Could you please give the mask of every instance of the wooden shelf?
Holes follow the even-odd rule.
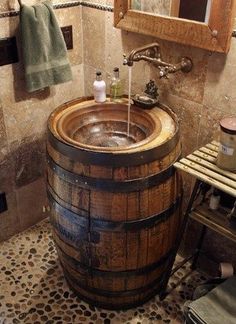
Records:
[[[219,208],[219,210],[215,211],[210,210],[205,203],[204,205],[199,205],[194,208],[189,214],[189,217],[202,224],[206,226],[216,232],[235,242],[236,242],[236,227],[234,228],[231,226],[229,221],[227,218],[227,211],[223,208]]]
[[[200,148],[174,164],[175,167],[192,175],[198,179],[206,183],[211,185],[216,188],[223,191],[228,194],[236,198],[236,173],[219,168],[216,164],[216,159],[218,154],[219,142],[213,141],[207,144],[203,147]]]
[[[219,147],[219,142],[213,141],[205,145],[174,164],[176,168],[188,173],[195,177],[198,181],[206,183],[236,198],[236,172],[227,171],[220,168],[216,165],[216,161]],[[194,198],[192,201],[193,206],[190,207],[189,217],[233,241],[236,242],[236,224],[234,229],[226,215],[231,211],[221,207],[217,211],[213,211],[208,208],[209,203],[199,204],[199,201],[193,204]]]
[[[188,204],[183,222],[183,232],[186,227],[189,218],[194,220],[202,225],[203,225],[198,238],[197,239],[196,249],[194,254],[189,257],[193,259],[191,268],[195,270],[197,262],[200,253],[207,228],[219,234],[236,243],[236,220],[234,225],[231,223],[227,216],[231,210],[221,207],[216,211],[209,209],[209,196],[212,192],[212,190],[207,194],[201,193],[201,184],[205,183],[226,193],[236,199],[236,172],[227,171],[222,169],[217,166],[216,162],[218,154],[219,142],[213,141],[205,145],[174,164],[176,168],[189,174],[196,178],[195,184],[192,191]],[[187,257],[183,262],[183,264],[189,260]],[[204,198],[204,204],[202,201]]]
[[[174,164],[176,168],[190,174],[195,177],[198,181],[195,181],[198,187],[202,181],[236,198],[236,172],[227,171],[220,168],[216,165],[216,161],[218,153],[219,143],[215,141],[213,141],[205,145]],[[236,243],[236,223],[233,228],[227,216],[230,211],[220,207],[217,211],[213,211],[208,208],[209,203],[206,201],[202,204],[195,200],[196,190],[194,194],[192,191],[191,199],[189,201],[188,212],[188,217],[202,224],[221,235],[222,235]]]

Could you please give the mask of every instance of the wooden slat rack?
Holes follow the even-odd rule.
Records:
[[[174,164],[176,168],[185,172],[195,177],[196,181],[185,213],[183,224],[183,232],[189,218],[193,219],[202,225],[202,229],[199,236],[195,253],[192,256],[193,259],[192,264],[192,268],[195,268],[205,235],[208,228],[219,234],[224,236],[234,242],[236,242],[236,228],[231,225],[230,221],[227,217],[227,212],[223,207],[216,211],[209,210],[208,205],[203,203],[199,204],[196,203],[196,199],[201,183],[206,183],[226,193],[235,198],[236,198],[236,173],[224,170],[220,168],[216,165],[216,160],[218,153],[219,143],[213,140],[212,142],[200,148]]]
[[[236,173],[224,170],[216,166],[216,160],[218,152],[219,142],[214,141],[188,155],[187,157],[182,159],[174,164],[175,167],[192,175],[201,181],[202,181],[215,187],[216,188],[221,190],[236,198]]]

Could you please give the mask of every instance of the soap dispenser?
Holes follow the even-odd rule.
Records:
[[[94,99],[96,103],[101,103],[106,101],[106,85],[104,80],[102,80],[102,73],[99,71],[97,71],[96,74],[96,78],[93,84]]]
[[[113,70],[113,75],[110,86],[110,100],[113,102],[121,102],[122,100],[123,93],[122,88],[122,84],[121,80],[119,76],[119,68],[117,67],[116,66]]]

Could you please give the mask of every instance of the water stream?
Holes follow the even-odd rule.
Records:
[[[132,66],[128,66],[128,109],[127,126],[127,137],[129,137],[130,131],[130,115],[131,99],[131,89],[132,73]]]

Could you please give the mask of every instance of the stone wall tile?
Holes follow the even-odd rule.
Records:
[[[8,153],[4,158],[4,159],[0,161],[0,192],[6,192],[10,194],[10,193],[14,191],[15,187],[15,179],[14,162],[13,155],[10,153]]]
[[[17,15],[16,17],[0,18],[0,38],[8,37],[12,37],[18,35],[18,32],[19,18]]]
[[[82,19],[82,10],[81,6],[76,6],[78,7],[74,7],[63,9],[59,9],[55,10],[55,13],[58,20],[58,22],[61,28],[62,27],[72,25],[73,41],[73,48],[72,50],[68,50],[68,55],[71,65],[78,65],[83,63],[83,50]]]
[[[91,8],[83,7],[82,12],[83,37],[84,51],[84,64],[92,66],[98,69],[105,70],[105,12]]]
[[[204,105],[213,109],[223,111],[227,114],[236,114],[236,76],[235,72],[236,66],[236,59],[235,55],[236,49],[236,39],[232,39],[231,48],[228,55],[221,54],[217,53],[213,53],[209,60],[205,89],[204,98]]]
[[[219,140],[220,130],[219,123],[222,118],[227,115],[231,115],[229,111],[228,113],[223,110],[219,110],[211,107],[204,106],[202,112],[202,113],[199,130],[199,146],[203,146],[213,140]]]
[[[3,12],[11,10],[19,10],[20,8],[17,0],[2,0],[0,6],[0,12]],[[26,5],[32,5],[37,4],[43,1],[44,0],[22,0],[22,3]]]
[[[0,7],[0,12],[5,12],[11,10],[19,10],[19,5],[17,0],[1,0]],[[38,4],[44,1],[45,0],[22,0],[22,3],[26,5],[33,5]],[[52,0],[52,3],[55,4],[62,3],[62,0]],[[70,0],[63,0],[64,3],[72,1]]]
[[[1,104],[0,102],[0,164],[1,162],[7,154],[8,152],[7,138],[6,133],[5,123],[4,121],[3,110]]]
[[[97,69],[89,65],[84,64],[84,75],[86,76],[84,80],[84,95],[87,96],[93,96],[93,83],[95,79],[96,70]],[[105,72],[105,71],[101,71],[102,73],[103,78],[106,73]]]
[[[2,104],[6,130],[7,134],[8,144],[18,141],[21,142],[25,137],[42,135],[46,130],[46,121],[51,111],[55,108],[54,99],[55,94],[53,89],[53,87],[43,89],[30,94],[26,92],[25,88],[22,65],[19,63],[11,65],[8,65],[1,67],[0,80],[1,84],[0,95],[2,99]]]
[[[204,50],[199,49],[188,46],[184,46],[179,44],[160,40],[157,41],[160,43],[161,49],[162,60],[174,64],[179,63],[182,57],[188,57],[192,59],[193,63],[193,69],[188,73],[177,72],[173,74],[170,74],[168,79],[162,78],[159,83],[160,87],[164,91],[168,91],[172,94],[197,103],[201,103],[203,102],[205,83],[206,79],[208,62],[209,56],[209,52]],[[158,70],[153,67],[153,74],[158,74]]]
[[[18,188],[26,185],[34,181],[40,177],[45,175],[45,155],[46,141],[45,137],[44,137],[33,140],[32,138],[25,138],[21,143],[19,147],[19,143],[13,143],[11,147],[11,151],[13,156],[14,161],[15,179],[15,186]],[[14,149],[14,145],[16,146]]]
[[[13,190],[12,192],[7,194],[6,196],[8,208],[8,210],[0,214],[0,241],[2,241],[6,240],[10,237],[21,231],[19,218],[19,214],[17,208],[16,194]]]
[[[41,220],[47,216],[47,215],[43,213],[43,206],[47,204],[46,187],[45,178],[43,177],[21,188],[17,189],[16,193],[18,213],[20,218],[20,230],[22,231],[33,225]]]
[[[48,116],[55,106],[53,97],[52,97],[46,93],[51,93],[49,89],[38,93],[38,98],[33,98],[29,96],[27,100],[23,100],[19,102],[14,102],[14,98],[12,96],[15,92],[11,92],[9,88],[11,83],[8,77],[8,82],[5,82],[4,88],[5,88],[7,93],[3,100],[3,108],[5,123],[7,134],[8,144],[10,145],[14,142],[18,141],[19,143],[27,137],[36,137],[40,136],[45,133],[46,129],[46,124]],[[44,97],[45,93],[47,95]],[[9,84],[9,87],[6,85]]]
[[[199,125],[200,123],[203,106],[193,101],[190,101],[174,95],[167,93],[168,94],[163,93],[160,100],[164,103],[168,105],[177,115],[179,119],[180,123],[180,131],[182,144],[182,148],[183,156],[185,156],[190,153],[198,147]]]
[[[82,96],[84,95],[84,66],[85,65],[81,64],[80,65],[76,65],[72,67],[72,70],[73,80],[66,83],[57,85],[53,87],[52,87],[54,92],[53,97],[54,95],[54,108],[64,103]]]

